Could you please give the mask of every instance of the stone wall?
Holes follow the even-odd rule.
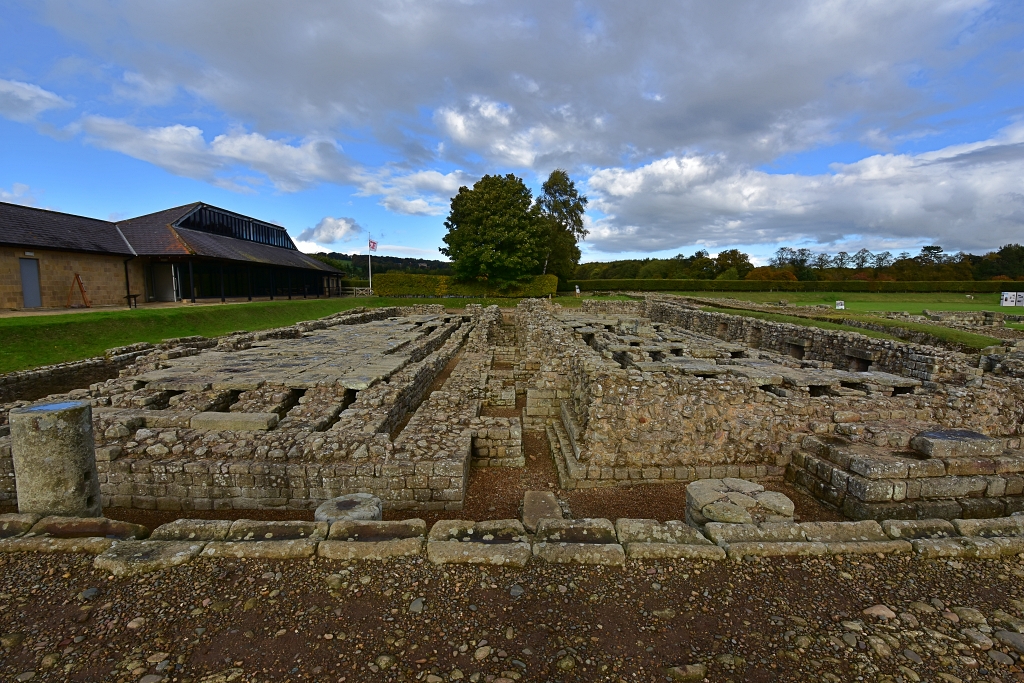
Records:
[[[33,258],[39,261],[40,290],[43,308],[65,307],[75,272],[80,274],[92,306],[127,306],[124,262],[127,257],[36,249],[27,250],[32,256],[26,256],[26,250],[0,246],[0,308],[21,309],[23,304],[19,258]],[[141,259],[132,259],[128,264],[131,293],[138,294],[144,301],[145,289],[144,267]],[[80,293],[76,285],[72,298],[72,305],[83,305]]]

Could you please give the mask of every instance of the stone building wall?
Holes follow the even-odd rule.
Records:
[[[124,261],[128,257],[37,249],[25,249],[9,247],[0,247],[0,308],[19,310],[23,308],[21,277],[19,259],[32,258],[39,261],[40,290],[43,308],[65,307],[75,272],[80,274],[92,306],[108,306],[127,305]],[[144,301],[145,289],[144,265],[140,259],[132,259],[128,264],[131,293],[138,294]],[[81,295],[76,285],[72,299],[72,304],[82,305]]]

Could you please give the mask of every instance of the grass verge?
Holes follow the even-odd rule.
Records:
[[[883,339],[898,340],[897,337],[883,333],[852,326],[793,316],[757,311],[752,311],[737,309],[710,307],[701,307],[703,311],[731,314],[775,322],[788,323],[803,326],[836,331],[855,332],[869,337]]]

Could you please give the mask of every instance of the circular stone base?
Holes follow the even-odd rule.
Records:
[[[367,493],[355,493],[345,495],[329,500],[322,504],[316,509],[314,517],[315,521],[333,523],[337,521],[378,521],[382,519],[382,504],[379,498]]]

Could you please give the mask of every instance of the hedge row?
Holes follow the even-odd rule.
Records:
[[[599,279],[569,281],[562,287],[563,291],[573,291],[576,285],[583,291],[688,291],[741,292],[777,291],[786,292],[960,292],[984,293],[1014,290],[1018,283],[995,281],[860,281],[856,280],[840,281],[774,281],[752,280],[694,280],[672,279]]]
[[[413,274],[396,272],[388,272],[374,278],[374,293],[379,296],[394,297],[410,296],[434,298],[453,297],[471,297],[475,298],[494,297],[520,298],[527,297],[543,297],[556,293],[558,282],[557,276],[551,275],[536,276],[526,283],[504,289],[486,283],[474,282],[459,282],[450,276]]]

